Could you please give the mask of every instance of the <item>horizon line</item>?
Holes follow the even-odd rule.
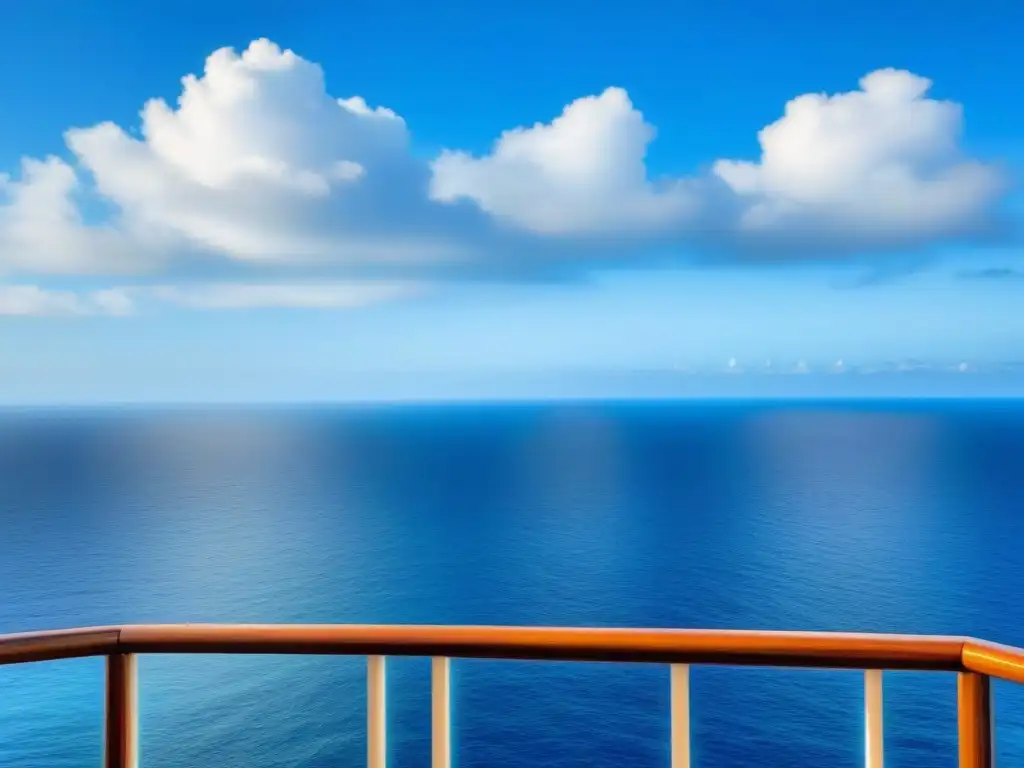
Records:
[[[141,409],[276,408],[326,408],[330,407],[460,405],[562,405],[585,404],[624,405],[639,403],[650,404],[674,404],[811,403],[844,404],[899,402],[904,403],[973,403],[1024,402],[1024,392],[1017,394],[932,395],[918,394],[808,395],[645,395],[623,396],[595,395],[516,397],[455,397],[367,398],[291,400],[256,399],[252,400],[119,400],[88,402],[0,403],[0,412],[25,411]]]

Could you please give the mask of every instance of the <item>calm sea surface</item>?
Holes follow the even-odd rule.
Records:
[[[366,622],[800,629],[970,634],[1024,646],[1024,403],[718,404],[423,406],[288,410],[3,412],[0,416],[0,632],[128,622]],[[363,659],[169,656],[141,659],[142,759],[145,768],[361,765],[365,758]],[[455,740],[460,767],[668,766],[668,670],[657,666],[461,661],[454,664]],[[858,672],[697,668],[692,676],[695,766],[862,766],[862,677]],[[0,667],[0,765],[4,768],[96,768],[101,753],[102,661],[89,659]],[[886,764],[894,767],[955,766],[955,678],[945,673],[886,673]],[[390,750],[394,767],[429,765],[429,661],[410,658],[389,664]],[[1024,762],[1024,687],[996,686],[998,751],[1008,765]]]

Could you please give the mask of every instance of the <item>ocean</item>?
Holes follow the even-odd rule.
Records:
[[[135,622],[320,622],[689,627],[969,634],[1024,646],[1024,402],[693,402],[491,404],[209,409],[7,410],[0,413],[0,632]],[[361,766],[365,760],[365,659],[334,657],[150,656],[140,661],[141,759],[144,768]],[[454,743],[459,768],[668,766],[668,670],[662,666],[458,660],[453,663]],[[861,672],[698,667],[691,674],[694,766],[863,766]],[[0,667],[0,766],[7,768],[95,768],[101,757],[103,660],[84,659]],[[886,764],[895,768],[956,765],[956,682],[952,673],[885,673]],[[397,659],[389,662],[389,748],[392,766],[429,766],[429,660]],[[1024,760],[1024,686],[996,685],[997,757],[1011,766]]]

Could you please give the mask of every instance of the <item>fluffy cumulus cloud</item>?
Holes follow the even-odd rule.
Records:
[[[408,296],[411,282],[437,282],[478,269],[490,275],[543,274],[545,269],[583,269],[598,252],[640,265],[647,245],[684,254],[709,248],[747,258],[883,252],[983,234],[993,225],[1005,184],[998,169],[964,156],[960,146],[961,106],[929,97],[930,81],[906,71],[881,70],[868,74],[851,93],[802,95],[787,103],[781,118],[760,131],[760,159],[720,159],[692,176],[661,178],[647,169],[646,154],[657,133],[620,87],[578,99],[544,122],[503,132],[483,157],[450,148],[429,161],[415,155],[409,128],[399,113],[356,96],[331,97],[319,66],[262,39],[241,52],[223,48],[209,56],[202,74],[186,76],[175,104],[155,99],[143,106],[137,131],[106,123],[66,132],[67,158],[25,159],[19,172],[0,177],[0,275],[111,274],[151,280],[146,300],[184,306],[356,306]],[[143,293],[91,295],[7,287],[2,312],[24,314],[124,314]],[[166,272],[193,279],[212,270],[232,271],[230,284],[168,288]],[[321,290],[298,278],[314,267],[333,280]],[[661,142],[685,141],[685,137],[661,136]],[[280,285],[267,287],[267,269]]]
[[[24,159],[18,181],[0,174],[0,271],[21,271],[48,274],[63,274],[134,271],[141,268],[153,253],[145,248],[146,238],[140,238],[133,243],[112,222],[89,227],[85,224],[79,206],[83,186],[73,167],[58,158],[52,157],[45,160]]]
[[[831,96],[811,93],[788,102],[784,116],[758,133],[763,156],[756,162],[721,160],[712,169],[743,203],[737,226],[744,238],[780,238],[789,242],[808,235],[816,240],[833,238],[860,246],[890,247],[972,233],[987,226],[987,215],[1004,191],[1004,180],[998,169],[962,157],[958,145],[963,118],[959,104],[926,98],[931,81],[908,72],[888,69],[873,72],[860,81],[860,90]]]
[[[445,151],[433,164],[431,195],[435,200],[450,202],[464,198],[473,201],[489,213],[543,235],[569,235],[659,231],[695,219],[702,203],[692,181],[674,179],[658,185],[649,179],[645,163],[646,148],[656,134],[622,88],[609,88],[600,95],[577,99],[550,123],[507,131],[496,143],[491,154],[477,159],[463,152]]]
[[[112,123],[68,131],[67,142],[82,167],[90,173],[100,194],[115,205],[136,231],[147,231],[169,251],[191,250],[248,262],[341,262],[441,260],[459,250],[455,217],[447,210],[431,210],[425,194],[428,170],[411,156],[405,121],[388,108],[370,106],[360,97],[337,99],[327,95],[321,68],[265,40],[258,40],[241,54],[225,48],[208,57],[203,77],[186,76],[176,108],[156,99],[144,105],[138,139]]]
[[[953,237],[984,233],[994,223],[992,214],[1006,187],[1000,169],[962,157],[959,146],[963,112],[958,104],[927,98],[930,81],[905,71],[883,69],[863,77],[859,90],[835,95],[809,94],[790,100],[782,117],[758,133],[762,154],[759,161],[717,160],[708,176],[651,181],[643,159],[655,132],[621,89],[611,88],[598,97],[579,98],[552,122],[506,132],[484,158],[460,152],[445,152],[433,165],[432,197],[445,201],[468,198],[493,215],[542,234],[597,234],[627,230],[671,233],[677,242],[714,243],[755,257],[760,249],[778,257],[780,247],[796,258],[811,250],[822,253],[918,246]]]

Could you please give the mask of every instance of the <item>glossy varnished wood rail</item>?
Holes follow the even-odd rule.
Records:
[[[0,664],[116,653],[291,654],[432,656],[532,660],[644,662],[839,668],[873,668],[959,671],[965,638],[903,635],[723,630],[348,625],[193,625],[133,625],[0,636]],[[1024,674],[1024,652],[1020,668]]]
[[[968,638],[964,643],[961,655],[963,670],[1024,684],[1024,650],[1017,648]]]
[[[385,768],[387,761],[386,695],[386,656],[432,656],[432,768],[451,768],[450,658],[669,663],[672,768],[690,768],[690,725],[689,666],[699,664],[865,669],[865,766],[883,768],[882,670],[929,670],[958,672],[960,768],[991,768],[993,758],[991,676],[1024,684],[1024,650],[968,638],[906,635],[669,629],[332,625],[127,625],[0,635],[0,665],[91,656],[107,656],[105,763],[107,768],[135,768],[137,761],[136,654],[310,654],[367,656],[367,763],[370,768]]]
[[[0,635],[0,665],[14,663],[107,655],[117,652],[121,628],[117,627],[96,627],[94,628],[74,629]]]

